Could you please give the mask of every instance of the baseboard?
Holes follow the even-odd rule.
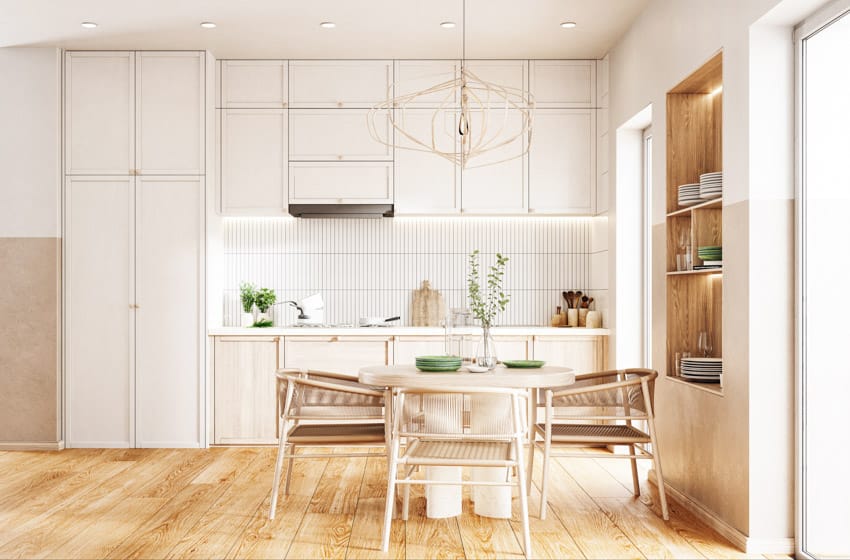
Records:
[[[730,525],[701,503],[665,482],[665,488],[667,496],[675,501],[700,520],[715,530],[732,543],[738,549],[748,554],[784,554],[793,555],[795,551],[795,542],[793,538],[751,538]],[[657,479],[653,468],[648,473],[648,481],[657,487]]]
[[[65,449],[64,441],[61,440],[57,442],[0,442],[0,450],[5,451],[59,451]]]

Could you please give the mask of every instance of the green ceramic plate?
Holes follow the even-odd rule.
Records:
[[[512,361],[504,361],[502,362],[506,367],[511,368],[539,368],[545,366],[545,361],[539,360],[514,360]]]
[[[417,369],[423,372],[455,372],[460,369],[460,365],[454,366],[432,366],[417,364]]]
[[[448,361],[451,362],[457,361],[461,361],[462,358],[458,356],[419,356],[415,357],[416,361],[444,362]]]

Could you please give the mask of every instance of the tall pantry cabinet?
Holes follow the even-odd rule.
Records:
[[[205,177],[205,52],[91,52],[66,52],[65,65],[65,294],[66,444],[70,447],[198,447],[204,444],[203,378]]]

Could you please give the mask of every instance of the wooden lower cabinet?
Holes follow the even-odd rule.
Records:
[[[275,372],[279,362],[279,337],[258,337],[241,336],[237,337],[216,337],[214,343],[214,391],[213,444],[242,444],[275,443],[277,417]]]
[[[349,374],[356,377],[363,366],[382,364],[388,365],[393,363],[393,338],[388,336],[319,336],[284,337],[284,368],[300,368]]]
[[[576,374],[586,373],[605,370],[607,366],[607,337],[601,336],[549,336],[545,337],[535,336],[533,340],[533,359],[546,361],[549,365],[560,365],[572,368]]]

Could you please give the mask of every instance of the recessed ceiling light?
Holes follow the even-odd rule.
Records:
[[[456,27],[456,23],[451,21],[445,21],[440,23],[440,27],[448,29],[454,28]]]
[[[319,23],[320,27],[327,29],[331,29],[336,27],[336,24],[333,22],[327,21]]]
[[[578,25],[574,22],[570,21],[565,21],[560,23],[560,27],[567,29],[572,28],[574,28]]]
[[[94,22],[90,22],[86,21],[87,22],[82,22],[81,25],[82,27],[88,29],[92,29],[97,28],[98,24]]]
[[[199,25],[203,28],[208,29],[212,29],[217,27],[217,25],[213,22],[203,22]]]

